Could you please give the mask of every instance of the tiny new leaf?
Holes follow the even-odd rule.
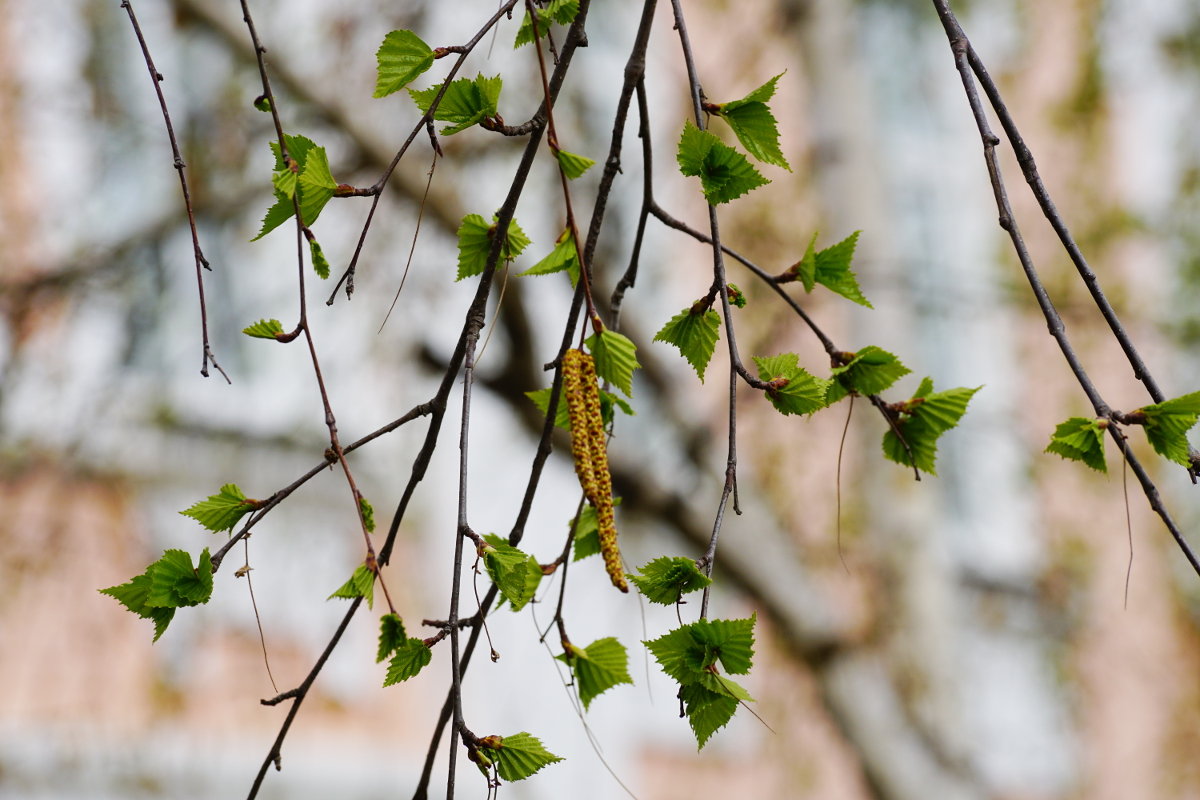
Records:
[[[483,537],[487,544],[482,548],[481,553],[487,572],[505,600],[509,601],[513,611],[518,611],[532,599],[543,574],[536,558],[512,546],[503,538],[494,534],[488,534]]]
[[[487,755],[495,762],[499,776],[503,780],[512,782],[527,778],[546,766],[563,759],[546,750],[539,739],[526,732],[501,737],[494,736],[483,739],[485,749],[492,751]]]
[[[555,246],[551,253],[528,269],[518,274],[518,276],[537,275],[545,275],[567,270],[573,287],[578,283],[580,267],[573,235],[568,227],[557,239]]]
[[[359,501],[360,510],[362,515],[363,522],[368,532],[373,533],[375,529],[375,523],[373,507],[367,498],[360,496]]]
[[[670,557],[664,556],[653,560],[639,568],[639,575],[630,574],[629,578],[646,598],[652,602],[667,605],[673,605],[679,602],[684,594],[701,589],[710,584],[711,580],[700,571],[693,560],[685,557]]]
[[[758,368],[759,378],[771,384],[764,392],[778,411],[783,414],[809,414],[826,406],[829,382],[813,376],[798,365],[798,356],[793,353],[786,353],[771,357],[753,357]]]
[[[278,334],[284,333],[282,326],[279,320],[275,319],[264,319],[243,329],[244,334],[255,338],[259,338],[275,340]]]
[[[716,105],[715,113],[727,121],[744,148],[752,155],[761,161],[774,164],[790,171],[790,167],[780,149],[777,123],[766,102],[773,96],[780,73],[742,99]]]
[[[712,356],[719,337],[720,316],[716,311],[700,309],[693,306],[672,317],[654,337],[654,341],[663,341],[675,346],[693,368],[703,383],[706,368]]]
[[[403,88],[414,79],[427,70],[434,62],[434,54],[431,48],[413,32],[408,30],[396,30],[387,34],[377,52],[377,81],[373,96],[379,98],[389,95]]]
[[[628,658],[626,649],[616,638],[608,637],[594,642],[583,649],[570,645],[569,651],[557,657],[569,665],[573,672],[580,700],[586,710],[594,698],[616,685],[633,683],[628,671]]]
[[[677,159],[683,176],[700,176],[704,195],[709,203],[715,205],[725,203],[737,198],[758,187],[770,182],[739,152],[721,142],[715,135],[697,128],[692,122],[687,121],[678,146]]]
[[[295,164],[295,171],[283,160],[278,142],[270,142],[271,149],[276,158],[273,176],[276,201],[265,216],[259,234],[251,241],[256,241],[294,216],[293,193],[297,193],[303,225],[311,226],[334,194],[338,185],[331,174],[327,156],[324,148],[320,147],[304,136],[284,134],[289,157]],[[294,181],[283,173],[292,173],[295,177]]]
[[[587,503],[580,514],[578,524],[576,524],[574,518],[567,524],[569,528],[574,525],[575,533],[573,551],[573,561],[578,561],[601,552],[598,533],[598,518],[594,507]],[[614,504],[619,503],[619,499],[614,499]]]
[[[1145,416],[1144,427],[1148,439],[1156,452],[1169,459],[1184,466],[1190,466],[1187,433],[1196,423],[1200,415],[1200,392],[1194,392],[1164,402],[1143,407],[1137,411]]]
[[[559,164],[567,178],[573,180],[580,177],[591,167],[595,164],[594,160],[580,155],[561,150],[555,149],[554,152]]]
[[[486,118],[496,116],[498,109],[498,100],[502,85],[501,75],[488,78],[479,73],[475,79],[464,78],[453,81],[447,88],[433,115],[434,120],[452,123],[440,129],[443,135],[452,135],[476,124]],[[439,84],[424,90],[407,89],[410,95],[422,113],[426,114],[441,88]]]
[[[586,340],[587,347],[594,359],[596,372],[600,379],[609,381],[618,388],[627,396],[632,396],[632,379],[633,371],[641,366],[637,361],[635,344],[627,337],[612,330],[604,329],[598,335],[594,334]]]
[[[180,513],[196,520],[207,529],[214,532],[231,530],[244,515],[260,507],[261,502],[246,497],[236,484],[226,484],[221,487],[220,492],[196,503]]]
[[[399,682],[405,681],[415,676],[432,660],[432,650],[420,638],[408,638],[396,648],[388,666],[384,686],[389,686]]]
[[[837,402],[852,392],[866,396],[877,394],[886,390],[910,370],[899,361],[896,356],[875,346],[868,346],[856,352],[848,362],[832,370],[831,381],[827,398],[829,405]]]
[[[330,274],[330,266],[317,239],[313,237],[308,239],[313,269],[322,280],[328,279]]]
[[[1081,417],[1073,417],[1057,425],[1049,443],[1044,452],[1053,453],[1068,459],[1081,461],[1091,468],[1101,472],[1107,472],[1103,443],[1103,429],[1101,420]]]
[[[544,9],[535,9],[537,16],[537,29],[539,38],[547,33],[551,21],[563,25],[571,23],[574,19],[579,9],[579,0],[551,0]],[[519,29],[514,45],[514,49],[532,42],[534,38],[532,21],[527,11]]]
[[[457,280],[481,274],[486,267],[491,244],[496,232],[495,222],[490,226],[480,214],[468,214],[463,219],[457,232],[459,253]],[[509,223],[504,242],[501,247],[500,260],[512,261],[530,244],[530,240],[514,219]]]
[[[376,663],[382,662],[403,645],[408,638],[402,621],[399,616],[393,613],[382,615],[380,622],[380,632]]]
[[[326,599],[340,598],[349,599],[362,597],[367,600],[369,608],[373,606],[373,591],[375,574],[364,564],[357,567],[349,580],[340,587]]]
[[[903,441],[890,426],[883,438],[883,451],[887,458],[901,464],[915,467],[932,475],[936,475],[935,465],[938,437],[956,426],[964,413],[971,398],[982,387],[968,388],[961,387],[937,393],[932,393],[932,380],[925,378],[913,398],[898,405],[899,417],[894,421]]]
[[[209,551],[206,547],[200,555],[197,565],[193,567],[190,555],[182,550],[166,550],[159,560],[149,565],[144,572],[124,584],[101,589],[100,592],[116,599],[130,611],[155,623],[154,642],[164,633],[173,617],[176,608],[193,606],[209,602],[213,587],[212,563]]]

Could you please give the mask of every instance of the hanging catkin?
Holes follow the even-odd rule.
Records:
[[[578,349],[569,349],[563,358],[563,388],[567,404],[575,469],[585,496],[596,510],[600,548],[606,569],[614,586],[624,592],[628,591],[617,543],[613,506],[611,477],[608,466],[606,440],[594,362],[590,355]]]

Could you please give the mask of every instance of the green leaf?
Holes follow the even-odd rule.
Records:
[[[583,649],[570,645],[569,651],[557,657],[572,668],[581,701],[585,709],[589,707],[591,700],[616,685],[633,683],[628,671],[628,658],[626,649],[616,638],[608,637],[596,641]]]
[[[543,389],[526,392],[525,396],[533,402],[544,415],[548,412],[552,387],[547,387]],[[560,397],[556,410],[555,421],[555,426],[569,431],[569,413],[565,399]]]
[[[463,219],[457,232],[459,253],[457,280],[481,274],[486,267],[489,253],[496,229],[495,223],[489,226],[480,214],[468,214]],[[510,223],[506,232],[505,241],[501,247],[500,259],[504,261],[512,261],[531,243],[514,218]]]
[[[696,737],[699,750],[703,747],[715,732],[726,725],[737,710],[738,701],[730,696],[714,692],[699,684],[682,686],[680,694],[689,723]]]
[[[627,396],[632,396],[632,379],[633,371],[640,367],[636,357],[636,347],[630,339],[619,333],[606,329],[597,335],[593,335],[586,340],[586,344],[595,362],[596,371],[599,378],[611,382]]]
[[[640,575],[628,575],[631,580],[649,601],[665,605],[673,605],[679,602],[684,594],[698,590],[710,584],[711,580],[700,571],[693,560],[685,557],[670,557],[664,556],[653,560],[639,568]]]
[[[431,649],[420,638],[409,638],[397,647],[389,663],[385,680],[383,684],[384,687],[405,681],[417,675],[431,661],[432,655]]]
[[[482,552],[482,556],[486,570],[503,597],[509,601],[513,610],[518,611],[531,600],[542,577],[540,566],[535,558],[510,545],[505,539],[494,534],[488,534],[483,537],[486,543]]]
[[[432,66],[435,59],[432,49],[411,30],[396,30],[387,34],[377,52],[377,81],[373,96],[380,99],[401,89]]]
[[[701,680],[703,672],[703,647],[699,645],[693,636],[689,625],[685,625],[655,639],[644,643],[661,666],[664,672],[682,685],[692,684]]]
[[[572,180],[580,177],[595,164],[595,160],[566,151],[555,149],[554,152],[559,164],[567,178]]]
[[[357,567],[349,580],[340,587],[326,599],[340,598],[349,599],[362,597],[367,600],[369,608],[373,606],[373,591],[375,574],[364,564]]]
[[[486,118],[496,116],[498,109],[498,100],[502,85],[501,75],[488,78],[479,73],[475,79],[464,78],[456,80],[450,84],[434,112],[433,119],[452,123],[440,129],[443,135],[452,135],[476,124]],[[422,113],[427,113],[441,87],[437,85],[424,90],[408,89],[409,93]]]
[[[271,110],[271,105],[270,98],[264,95],[261,95],[255,99],[253,105],[256,109],[265,113],[269,113]]]
[[[579,0],[551,0],[544,9],[535,9],[537,16],[539,37],[544,36],[549,28],[549,20],[562,25],[569,24],[573,21],[579,9]],[[518,48],[533,41],[533,28],[528,10],[521,24],[513,48]]]
[[[568,271],[573,287],[578,283],[580,266],[573,236],[568,228],[557,238],[555,246],[551,253],[530,268],[518,274],[518,276],[553,274],[564,270]]]
[[[278,334],[284,333],[282,326],[279,320],[275,319],[264,319],[245,328],[242,332],[250,337],[275,340]]]
[[[103,589],[99,592],[115,598],[130,611],[155,623],[154,642],[164,633],[173,617],[176,608],[206,603],[210,599],[213,586],[212,561],[206,547],[202,552],[197,565],[193,567],[190,555],[183,550],[167,550],[159,560],[150,564],[144,572],[124,584]]]
[[[852,392],[866,396],[879,394],[891,386],[901,377],[911,371],[894,355],[875,346],[868,346],[854,353],[852,359],[843,365],[833,369],[827,399],[828,404],[837,402]]]
[[[167,607],[156,607],[148,605],[146,601],[150,593],[154,564],[151,564],[144,573],[124,584],[99,590],[101,594],[106,594],[116,599],[130,611],[141,617],[151,619],[155,625],[155,633],[153,641],[157,641],[167,628],[174,615],[175,609]]]
[[[1156,452],[1164,457],[1184,466],[1190,466],[1187,433],[1196,423],[1200,415],[1200,392],[1195,392],[1160,403],[1143,407],[1139,411],[1145,415],[1144,429],[1148,439]]]
[[[913,466],[932,475],[936,475],[935,464],[938,438],[947,431],[956,426],[964,413],[971,398],[982,387],[953,389],[938,393],[932,393],[932,381],[926,377],[912,399],[900,405],[900,418],[896,421],[896,425],[912,453],[910,457],[901,440],[890,427],[883,437],[883,449],[885,457],[903,465]]]
[[[1072,417],[1057,426],[1049,444],[1044,452],[1054,453],[1068,459],[1082,461],[1093,469],[1102,472],[1107,472],[1103,443],[1103,430],[1101,420],[1077,417]]]
[[[783,73],[772,78],[742,99],[717,105],[716,114],[727,121],[744,148],[752,155],[761,161],[774,164],[790,171],[790,167],[780,149],[777,122],[766,103],[774,94],[776,83]]]
[[[539,739],[526,732],[522,732],[510,736],[500,737],[488,737],[485,742],[498,741],[497,746],[487,748],[495,751],[491,755],[496,764],[499,777],[506,781],[517,781],[527,778],[546,766],[563,759],[546,750]]]
[[[789,272],[799,278],[806,292],[811,292],[816,284],[816,272],[817,268],[815,244],[818,234],[814,233],[801,260],[791,266]]]
[[[224,484],[218,494],[209,496],[206,500],[198,502],[180,513],[196,520],[207,529],[214,532],[231,530],[244,515],[260,507],[261,502],[247,498],[236,484]]]
[[[693,368],[703,383],[706,368],[712,356],[719,337],[720,315],[714,310],[697,309],[694,305],[671,318],[663,328],[655,335],[654,340],[666,342],[677,347],[688,362]]]
[[[854,302],[869,308],[873,308],[872,304],[863,295],[855,274],[850,268],[859,232],[855,231],[846,239],[815,254],[815,281]]]
[[[252,241],[256,241],[294,216],[293,191],[298,193],[302,221],[307,226],[313,225],[324,207],[333,196],[338,185],[331,174],[325,150],[306,137],[285,134],[285,141],[289,155],[298,167],[294,174],[282,158],[278,142],[270,142],[276,160],[273,175],[276,203],[268,210],[259,233]],[[290,173],[296,177],[294,183],[283,173]]]
[[[756,621],[756,614],[749,618],[733,620],[699,620],[690,626],[693,638],[705,648],[706,652],[711,652],[728,674],[748,674],[752,664],[754,635],[753,631]]]
[[[402,621],[399,616],[394,613],[389,613],[382,616],[380,620],[380,632],[376,663],[381,662],[402,647],[408,638]]]
[[[813,376],[798,365],[798,356],[792,352],[770,357],[753,357],[761,379],[773,385],[764,392],[780,414],[809,414],[826,406],[829,382]]]
[[[313,269],[322,280],[328,279],[330,274],[330,266],[324,255],[321,246],[315,237],[309,240],[310,251]]]
[[[373,533],[376,527],[373,507],[366,497],[359,496],[359,504],[364,524],[368,532]]]
[[[598,518],[594,507],[587,503],[579,516],[579,521],[575,529],[575,535],[573,551],[573,561],[578,561],[601,552],[598,534]],[[568,528],[575,524],[574,517],[568,524]]]
[[[741,153],[724,144],[714,134],[699,130],[693,123],[687,121],[678,146],[677,159],[683,176],[700,176],[704,194],[708,202],[714,205],[728,202],[770,182],[758,172]]]
[[[727,283],[727,293],[730,304],[735,307],[740,308],[744,308],[747,303],[747,299],[744,293],[734,283]]]

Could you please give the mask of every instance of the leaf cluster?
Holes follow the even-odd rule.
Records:
[[[882,444],[885,457],[900,464],[914,467],[935,476],[935,465],[938,439],[943,434],[956,426],[964,413],[971,398],[982,387],[968,388],[961,387],[937,393],[933,393],[933,381],[926,376],[912,398],[893,407],[895,430],[890,429],[885,433]]]
[[[416,675],[432,660],[432,650],[422,639],[407,636],[405,628],[399,616],[392,612],[381,617],[379,641],[376,664],[390,658],[384,683],[384,687],[408,680]]]
[[[496,235],[496,224],[497,216],[493,215],[493,224],[489,225],[480,214],[468,214],[463,219],[457,232],[458,246],[458,269],[456,281],[484,273],[493,240]],[[516,258],[531,242],[514,218],[509,224],[500,251],[500,259],[508,263]]]
[[[205,547],[194,567],[187,551],[175,549],[166,550],[160,559],[150,564],[143,573],[123,584],[103,589],[99,591],[116,599],[130,611],[139,616],[153,620],[155,627],[154,642],[164,633],[178,608],[207,603],[211,596],[213,585],[213,571],[209,550]]]
[[[494,534],[488,534],[483,537],[485,543],[480,549],[480,554],[487,572],[501,594],[501,602],[508,601],[513,612],[518,611],[532,599],[544,574],[536,558],[512,546],[503,538]]]
[[[695,561],[685,557],[673,557],[663,556],[651,561],[639,568],[639,574],[630,574],[629,578],[646,598],[652,602],[665,605],[673,605],[680,602],[684,594],[699,590],[711,584],[711,579],[697,568]]]

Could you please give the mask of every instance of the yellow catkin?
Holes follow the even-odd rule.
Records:
[[[571,350],[578,355],[578,377],[583,409],[579,419],[581,427],[575,428],[576,417],[572,417],[572,442],[577,438],[586,439],[591,465],[592,484],[584,486],[585,495],[597,512],[599,544],[606,569],[614,586],[624,593],[628,591],[618,547],[614,516],[611,478],[607,457],[607,437],[604,426],[594,362],[591,356],[578,350]]]
[[[582,379],[583,359],[591,361],[590,356],[577,349],[571,349],[566,352],[563,362],[563,396],[567,404],[571,441],[572,454],[576,473],[585,494],[590,501],[597,491],[591,448],[591,440],[587,434],[588,425],[586,419],[588,411],[584,385]]]

